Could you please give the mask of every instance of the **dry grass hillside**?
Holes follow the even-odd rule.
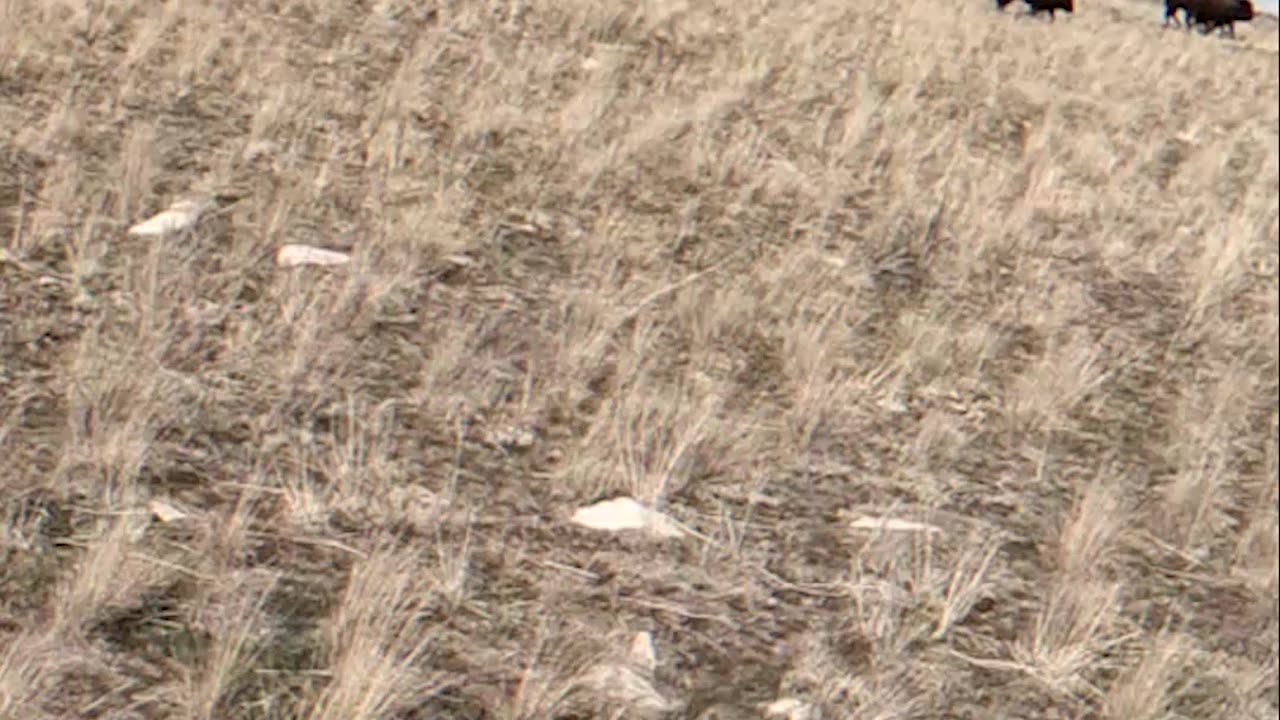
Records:
[[[1163,29],[1159,4],[1088,0],[1052,24],[982,0],[558,0],[554,2],[267,0],[6,0],[0,12],[0,719],[366,720],[638,718],[1251,720],[1277,718],[1278,231],[1280,84],[1274,19],[1239,25],[1236,40]],[[594,530],[569,521],[577,507],[626,494],[677,521],[679,536]],[[195,227],[161,237],[131,236],[129,227],[193,195],[212,200]],[[275,253],[288,242],[350,252],[347,265],[279,267]]]

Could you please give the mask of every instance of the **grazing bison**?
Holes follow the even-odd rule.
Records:
[[[1195,13],[1195,22],[1202,26],[1202,32],[1206,33],[1216,28],[1225,29],[1227,35],[1234,37],[1234,23],[1238,21],[1243,22],[1251,22],[1255,16],[1255,12],[1251,0],[1204,0],[1205,10]]]
[[[1028,7],[1027,12],[1028,15],[1035,15],[1042,12],[1048,12],[1050,17],[1050,21],[1053,21],[1055,17],[1055,11],[1060,10],[1069,13],[1074,13],[1074,0],[1023,0]],[[1014,0],[996,0],[998,9],[1002,10]]]
[[[1255,13],[1251,0],[1165,0],[1166,26],[1172,17],[1176,23],[1176,9],[1182,9],[1185,14],[1185,26],[1188,30],[1194,25],[1199,26],[1203,35],[1214,29],[1225,30],[1225,34],[1234,37],[1234,22],[1249,22],[1254,18]]]

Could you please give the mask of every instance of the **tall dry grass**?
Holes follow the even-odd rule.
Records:
[[[1277,300],[1280,91],[1274,18],[1239,27],[1237,42],[1163,29],[1155,4],[1091,0],[1051,25],[981,2],[441,2],[6,2],[0,8],[0,388],[0,718],[332,718],[759,717],[778,699],[835,718],[1262,718],[1277,712]],[[620,493],[651,503],[695,531],[682,541],[598,535],[567,522],[575,506]],[[216,200],[194,230],[159,240],[128,236],[129,226],[185,196]],[[271,258],[291,241],[350,251],[345,267],[282,269]],[[852,516],[910,518],[937,531],[868,533],[849,527]],[[654,638],[657,665],[646,672],[618,660],[637,631]]]

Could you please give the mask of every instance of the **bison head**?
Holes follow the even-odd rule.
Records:
[[[1255,14],[1253,6],[1250,0],[1237,0],[1232,11],[1232,20],[1248,22],[1254,18]]]

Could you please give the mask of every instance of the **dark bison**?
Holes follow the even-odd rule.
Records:
[[[1250,22],[1256,14],[1250,0],[1165,0],[1165,25],[1178,22],[1176,15],[1178,9],[1183,10],[1185,16],[1184,27],[1189,30],[1194,25],[1199,27],[1202,33],[1206,34],[1215,29],[1223,30],[1228,35],[1234,37],[1234,22]]]
[[[1028,7],[1027,12],[1028,15],[1035,15],[1042,12],[1049,13],[1050,21],[1054,20],[1056,11],[1061,10],[1068,13],[1074,13],[1074,0],[1023,0]],[[997,6],[1001,11],[1014,0],[996,0]]]

